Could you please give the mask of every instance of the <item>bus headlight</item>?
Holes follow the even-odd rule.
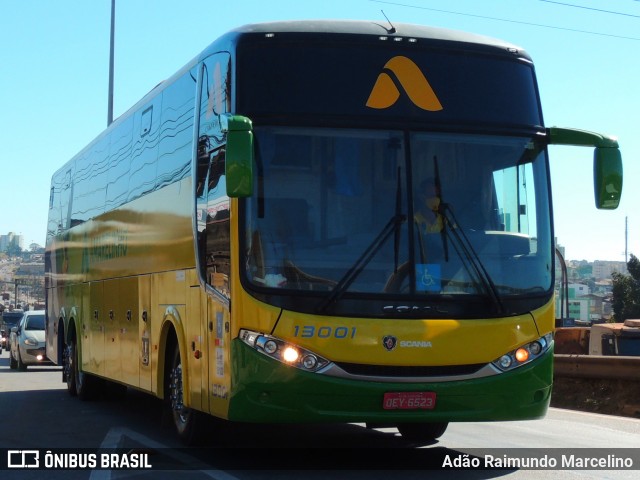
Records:
[[[508,371],[526,364],[538,358],[549,350],[553,342],[553,334],[549,333],[534,341],[520,347],[504,355],[492,362],[493,365],[502,371]]]
[[[259,352],[281,362],[309,372],[317,372],[331,363],[328,360],[306,349],[267,334],[263,334],[246,330],[240,330],[239,339]]]

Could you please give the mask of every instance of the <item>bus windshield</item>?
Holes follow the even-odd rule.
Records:
[[[280,305],[304,311],[354,313],[363,309],[356,304],[375,298],[403,300],[423,314],[436,302],[444,306],[436,312],[448,311],[447,302],[459,309],[469,304],[468,316],[483,316],[513,314],[531,306],[522,297],[547,297],[551,289],[552,249],[547,171],[544,146],[534,138],[519,136],[280,127],[256,127],[255,132],[257,149],[256,192],[245,204],[244,228],[245,278],[250,288]],[[284,297],[307,298],[289,305]]]

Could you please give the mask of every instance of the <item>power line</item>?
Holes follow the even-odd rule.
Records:
[[[520,21],[509,19],[473,14],[432,8],[381,0],[369,0],[372,2],[410,8],[432,11],[462,16],[472,17],[504,22],[557,30],[601,36],[636,41],[640,41],[640,37],[632,37],[585,30],[584,30],[529,22]]]
[[[577,8],[599,12],[604,13],[623,16],[631,17],[636,18],[640,18],[640,15],[636,15],[620,12],[601,9],[584,6],[580,5],[570,4],[562,2],[551,0],[539,0],[539,1],[568,7]]]

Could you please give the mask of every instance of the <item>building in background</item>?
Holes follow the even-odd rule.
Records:
[[[24,236],[16,234],[10,231],[7,235],[0,235],[0,252],[5,252],[13,245],[19,246],[22,251],[24,248]]]
[[[623,274],[627,274],[627,266],[625,262],[613,261],[605,261],[597,260],[593,262],[593,277],[598,280],[611,278],[612,273],[617,272]]]

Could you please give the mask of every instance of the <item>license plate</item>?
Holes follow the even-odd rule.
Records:
[[[383,408],[386,410],[402,410],[419,409],[430,410],[435,408],[436,402],[436,392],[388,392],[384,394],[383,403]]]

